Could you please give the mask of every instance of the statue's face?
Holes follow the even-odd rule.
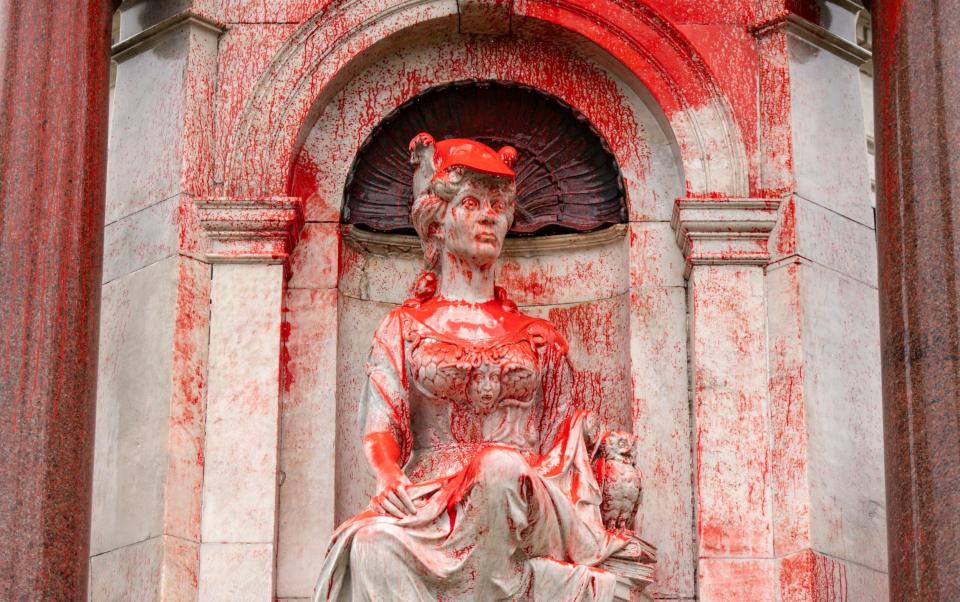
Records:
[[[514,205],[513,189],[509,182],[501,178],[493,178],[466,172],[454,197],[448,204],[442,225],[444,251],[475,266],[485,266],[494,262],[500,254],[505,236],[512,222]]]

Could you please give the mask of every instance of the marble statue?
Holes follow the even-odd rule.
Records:
[[[461,139],[438,141],[421,133],[410,144],[414,173],[412,221],[423,244],[426,268],[415,285],[413,297],[389,313],[375,333],[367,365],[368,382],[361,404],[364,452],[377,478],[377,492],[365,511],[343,524],[332,537],[313,600],[485,600],[605,601],[624,599],[651,581],[654,551],[631,531],[640,492],[639,475],[633,465],[632,435],[607,432],[594,414],[575,410],[566,340],[550,322],[523,314],[494,281],[494,267],[514,215],[516,150],[508,146],[496,151],[476,141]]]

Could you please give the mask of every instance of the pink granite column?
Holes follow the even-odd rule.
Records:
[[[960,52],[960,0],[894,0],[874,3],[878,179],[877,220],[884,401],[886,481],[891,601],[960,600],[960,356],[960,150]]]
[[[103,223],[110,25],[114,1],[65,2],[50,0],[2,1],[0,9],[0,231],[0,423],[0,600],[83,600],[86,592],[88,534]]]

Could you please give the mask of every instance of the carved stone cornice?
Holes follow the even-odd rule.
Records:
[[[604,246],[624,239],[627,231],[627,224],[617,224],[592,232],[518,238],[509,238],[505,240],[502,252],[502,257],[531,257]],[[419,238],[414,235],[390,234],[373,232],[353,227],[349,227],[344,230],[343,238],[346,243],[367,253],[378,255],[421,256],[422,252]]]
[[[795,14],[785,12],[750,29],[756,37],[761,38],[773,32],[784,31],[817,47],[828,51],[854,64],[859,66],[872,59],[872,53],[865,48],[825,28],[815,24]]]
[[[191,25],[218,35],[226,31],[226,25],[193,10],[185,10],[171,15],[122,40],[111,47],[111,59],[117,62],[121,62],[150,47],[166,33],[184,25]]]
[[[694,265],[766,265],[771,258],[768,248],[770,234],[777,222],[780,199],[733,198],[719,199],[697,199],[681,198],[676,201],[671,222],[678,243],[685,257],[684,277],[688,279]]]
[[[301,199],[297,197],[273,197],[258,199],[245,199],[225,198],[199,199],[195,200],[196,218],[203,235],[203,258],[210,263],[285,263],[296,244],[304,219]]]

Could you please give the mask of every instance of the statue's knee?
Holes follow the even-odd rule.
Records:
[[[390,530],[393,526],[380,523],[372,523],[360,527],[353,537],[350,550],[350,562],[355,570],[362,570],[366,565],[375,568],[378,564],[377,555],[383,552],[389,546],[392,536]]]

